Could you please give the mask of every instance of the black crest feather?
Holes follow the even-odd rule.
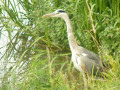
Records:
[[[66,13],[65,12],[64,10],[58,10],[58,12],[62,13]]]

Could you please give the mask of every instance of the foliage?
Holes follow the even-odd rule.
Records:
[[[96,78],[89,75],[87,80],[89,89],[97,89],[95,90],[102,89],[119,89],[120,79],[120,65],[119,61],[120,55],[120,42],[119,44],[120,36],[120,15],[119,8],[120,3],[119,0],[89,0],[88,4],[87,6],[86,0],[76,0],[78,1],[70,0],[65,0],[67,1],[61,0],[21,0],[1,0],[0,9],[0,16],[1,14],[0,21],[1,25],[0,26],[1,32],[7,32],[8,36],[8,42],[5,46],[0,48],[1,49],[5,47],[6,49],[4,53],[1,56],[0,60],[5,62],[3,69],[0,71],[5,73],[1,79],[1,85],[0,89],[5,90],[12,88],[14,90],[18,89],[19,90],[30,90],[49,89],[53,90],[54,89],[68,90],[77,89],[83,88],[83,84],[82,75],[75,69],[73,67],[72,63],[70,59],[70,55],[71,55],[68,43],[66,30],[66,26],[64,21],[58,18],[42,18],[42,15],[52,12],[55,10],[60,8],[65,9],[69,16],[73,27],[74,34],[76,38],[78,43],[82,46],[96,53],[98,53],[105,64],[107,68],[106,73],[102,73],[107,77],[101,78]],[[93,31],[95,26],[95,32]],[[14,62],[11,64],[9,63]]]

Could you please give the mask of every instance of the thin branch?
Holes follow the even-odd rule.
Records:
[[[94,34],[95,36],[96,34],[95,26],[93,21],[92,14],[90,7],[88,3],[88,0],[86,0],[87,7],[89,11],[90,15],[91,22],[92,26],[92,30]]]
[[[87,31],[91,36],[98,49],[99,49],[99,44],[97,40],[95,38],[90,32],[91,31],[85,30],[83,31]]]
[[[99,44],[96,38],[96,33],[95,26],[93,21],[92,12],[90,7],[88,3],[88,0],[86,0],[87,7],[89,11],[90,15],[91,22],[92,28],[92,30],[94,34],[94,37],[87,29],[87,32],[89,32],[95,43],[99,51]]]

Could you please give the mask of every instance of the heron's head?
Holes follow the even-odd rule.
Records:
[[[52,13],[46,14],[41,17],[59,17],[63,18],[65,14],[66,14],[64,10],[60,9],[57,10]]]

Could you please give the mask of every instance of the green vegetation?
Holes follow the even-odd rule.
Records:
[[[8,37],[9,42],[4,46],[0,48],[1,49],[5,47],[7,48],[0,58],[0,62],[4,61],[3,66],[4,66],[0,74],[4,72],[3,76],[0,80],[1,81],[0,90],[60,90],[82,90],[84,87],[83,79],[81,73],[74,68],[71,61],[71,53],[69,48],[66,30],[66,26],[64,21],[59,18],[42,18],[42,14],[43,15],[47,13],[50,13],[57,9],[64,9],[68,14],[71,20],[72,25],[75,36],[78,44],[98,54],[106,65],[106,72],[103,74],[107,76],[103,78],[96,78],[89,75],[87,80],[88,84],[88,88],[91,90],[120,90],[120,10],[119,12],[120,6],[120,0],[89,0],[86,2],[88,0],[0,0],[0,34],[6,36],[4,33],[5,31],[8,35],[7,39]],[[11,60],[14,60],[13,64]]]

